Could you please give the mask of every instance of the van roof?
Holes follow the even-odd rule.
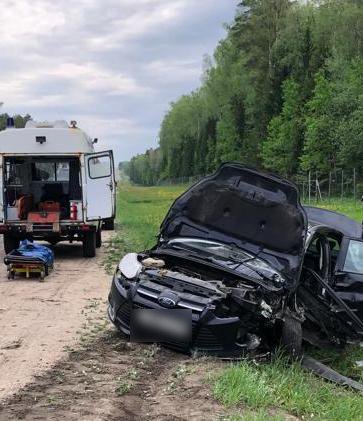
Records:
[[[62,154],[91,153],[95,151],[90,137],[85,132],[78,128],[50,127],[28,127],[21,129],[17,129],[13,128],[0,131],[0,154],[32,154],[39,155]]]

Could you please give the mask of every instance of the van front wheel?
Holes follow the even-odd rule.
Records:
[[[108,218],[103,220],[102,228],[105,230],[114,230],[115,228],[115,223],[114,218]]]
[[[19,247],[19,243],[20,243],[19,239],[13,236],[12,234],[8,233],[4,233],[3,237],[4,247],[5,253],[7,254],[16,249]]]
[[[102,231],[100,227],[96,232],[96,248],[100,248],[102,245]]]
[[[89,231],[91,232],[84,233],[83,242],[83,256],[86,257],[95,257],[96,253],[96,232],[94,231]]]

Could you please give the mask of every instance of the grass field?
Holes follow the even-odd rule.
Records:
[[[312,203],[311,205],[336,211],[344,214],[359,222],[363,221],[363,206],[361,201],[355,201],[351,199],[347,199],[343,201],[340,199],[331,199],[330,201],[326,201],[317,203]]]
[[[212,379],[211,385],[215,398],[237,413],[230,420],[285,419],[287,413],[306,419],[331,420],[363,420],[363,397],[356,393],[325,382],[306,372],[297,364],[289,365],[283,357],[277,357],[271,364],[259,364],[244,361],[236,364],[228,364],[223,372]],[[119,189],[118,204],[118,219],[120,230],[113,240],[107,264],[111,269],[124,252],[147,249],[155,244],[160,224],[174,199],[184,190],[186,186],[151,187],[147,188],[123,185]],[[315,352],[326,362],[348,375],[363,380],[362,369],[355,369],[354,360],[363,359],[363,348],[348,348],[343,354]],[[342,212],[360,221],[363,214],[362,207],[353,202],[336,200],[324,205],[324,207]],[[239,415],[241,408],[249,408],[248,415]]]
[[[143,250],[150,248],[156,243],[156,239],[161,221],[175,198],[186,188],[183,186],[147,187],[138,187],[127,184],[122,184],[119,189],[117,205],[117,220],[121,230],[113,239],[111,245],[111,251],[108,255],[108,259],[106,264],[111,271],[114,264],[118,262],[120,255],[128,251]]]

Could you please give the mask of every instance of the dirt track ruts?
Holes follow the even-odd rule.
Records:
[[[32,380],[33,376],[41,373],[56,362],[64,353],[65,347],[74,345],[78,338],[77,333],[86,321],[86,316],[84,309],[92,300],[105,301],[107,296],[110,279],[101,266],[104,250],[97,250],[97,257],[93,259],[83,258],[80,243],[71,244],[61,243],[55,247],[55,264],[54,271],[42,283],[35,279],[18,278],[9,281],[6,276],[6,266],[0,264],[0,401],[13,393]],[[0,263],[3,258],[3,248],[0,244]],[[104,240],[109,236],[109,232],[104,232]]]
[[[21,420],[31,421],[40,420],[64,420],[75,421],[81,420],[110,421],[125,420],[129,421],[146,420],[158,421],[219,420],[224,413],[223,409],[212,399],[204,382],[206,373],[219,364],[213,361],[193,360],[183,355],[148,345],[129,344],[114,330],[107,329],[83,347],[69,353],[67,359],[62,360],[54,366],[0,405],[0,421]],[[130,384],[130,388],[124,391],[123,386],[126,382]]]

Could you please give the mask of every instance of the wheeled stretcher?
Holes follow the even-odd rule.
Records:
[[[19,248],[12,251],[4,257],[4,262],[7,267],[7,273],[8,279],[14,279],[16,274],[24,274],[28,279],[31,274],[39,274],[41,282],[46,277],[53,268],[54,260],[54,256],[52,251],[48,247],[36,244],[24,240]]]

